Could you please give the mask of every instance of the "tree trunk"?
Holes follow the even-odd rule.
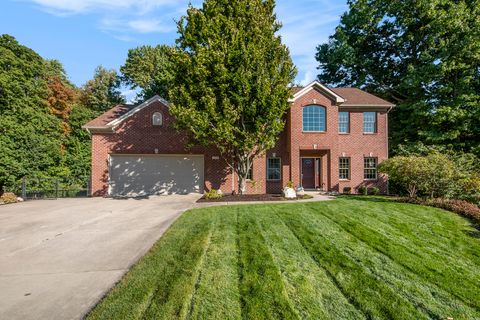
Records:
[[[248,155],[242,155],[238,157],[237,162],[236,170],[237,168],[238,182],[239,194],[247,194],[247,179],[248,173],[251,167],[252,160],[250,156]]]

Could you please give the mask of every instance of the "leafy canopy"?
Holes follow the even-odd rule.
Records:
[[[332,85],[362,87],[397,104],[397,108],[391,113],[390,132],[394,148],[400,144],[408,144],[420,141],[429,144],[447,145],[459,150],[480,153],[480,0],[413,0],[399,1],[377,0],[349,0],[349,10],[342,16],[340,24],[328,42],[319,46],[316,57],[320,65],[319,80]]]
[[[140,89],[137,99],[141,100],[146,100],[157,94],[163,97],[167,97],[172,79],[172,63],[169,59],[169,52],[173,49],[165,45],[158,45],[154,47],[146,45],[135,48],[129,50],[127,59],[125,63],[120,69],[122,73],[122,81],[127,85],[134,89]]]
[[[290,94],[288,86],[293,80],[296,72],[288,49],[283,43],[277,33],[281,26],[274,13],[275,1],[249,0],[206,0],[200,10],[190,6],[186,15],[178,23],[179,36],[176,49],[172,53],[172,61],[174,65],[174,75],[169,97],[172,104],[171,111],[178,121],[179,126],[188,130],[195,141],[208,146],[216,146],[226,160],[234,159],[236,163],[234,167],[243,184],[254,157],[273,147],[284,126],[283,118],[289,106],[288,101]],[[244,186],[240,185],[241,192]]]

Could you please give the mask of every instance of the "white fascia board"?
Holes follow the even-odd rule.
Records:
[[[155,95],[155,96],[149,99],[135,107],[123,115],[118,118],[113,120],[106,125],[109,126],[114,127],[116,126],[122,122],[136,113],[140,111],[151,104],[152,103],[156,101],[160,102],[168,107],[170,106],[169,102],[157,95]]]
[[[315,80],[308,85],[304,88],[295,94],[294,93],[293,98],[289,99],[289,102],[293,102],[311,90],[316,88],[317,89],[328,96],[334,99],[336,104],[340,104],[345,102],[345,99],[334,92],[327,87],[320,83],[319,81]]]

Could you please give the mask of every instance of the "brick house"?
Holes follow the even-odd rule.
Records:
[[[304,88],[293,88],[290,109],[287,114],[285,130],[280,134],[277,145],[263,156],[254,160],[248,186],[248,193],[278,193],[290,181],[307,189],[319,189],[327,191],[340,191],[349,186],[354,193],[361,185],[379,187],[382,192],[387,192],[386,178],[377,172],[377,165],[388,157],[388,113],[395,105],[357,88],[329,88],[315,81]],[[92,196],[112,196],[123,195],[132,196],[150,194],[202,192],[213,188],[220,189],[225,193],[238,192],[238,178],[215,149],[198,146],[188,147],[185,133],[175,131],[171,126],[174,120],[169,113],[168,102],[156,96],[139,105],[118,105],[84,126],[92,135]]]

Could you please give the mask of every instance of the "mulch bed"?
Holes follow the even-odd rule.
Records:
[[[310,199],[313,197],[308,195],[300,196],[294,199],[288,199],[284,197],[280,194],[251,194],[241,195],[235,194],[237,195],[225,195],[220,198],[214,199],[207,199],[203,197],[196,202],[238,202],[261,201],[284,201],[295,200]]]

